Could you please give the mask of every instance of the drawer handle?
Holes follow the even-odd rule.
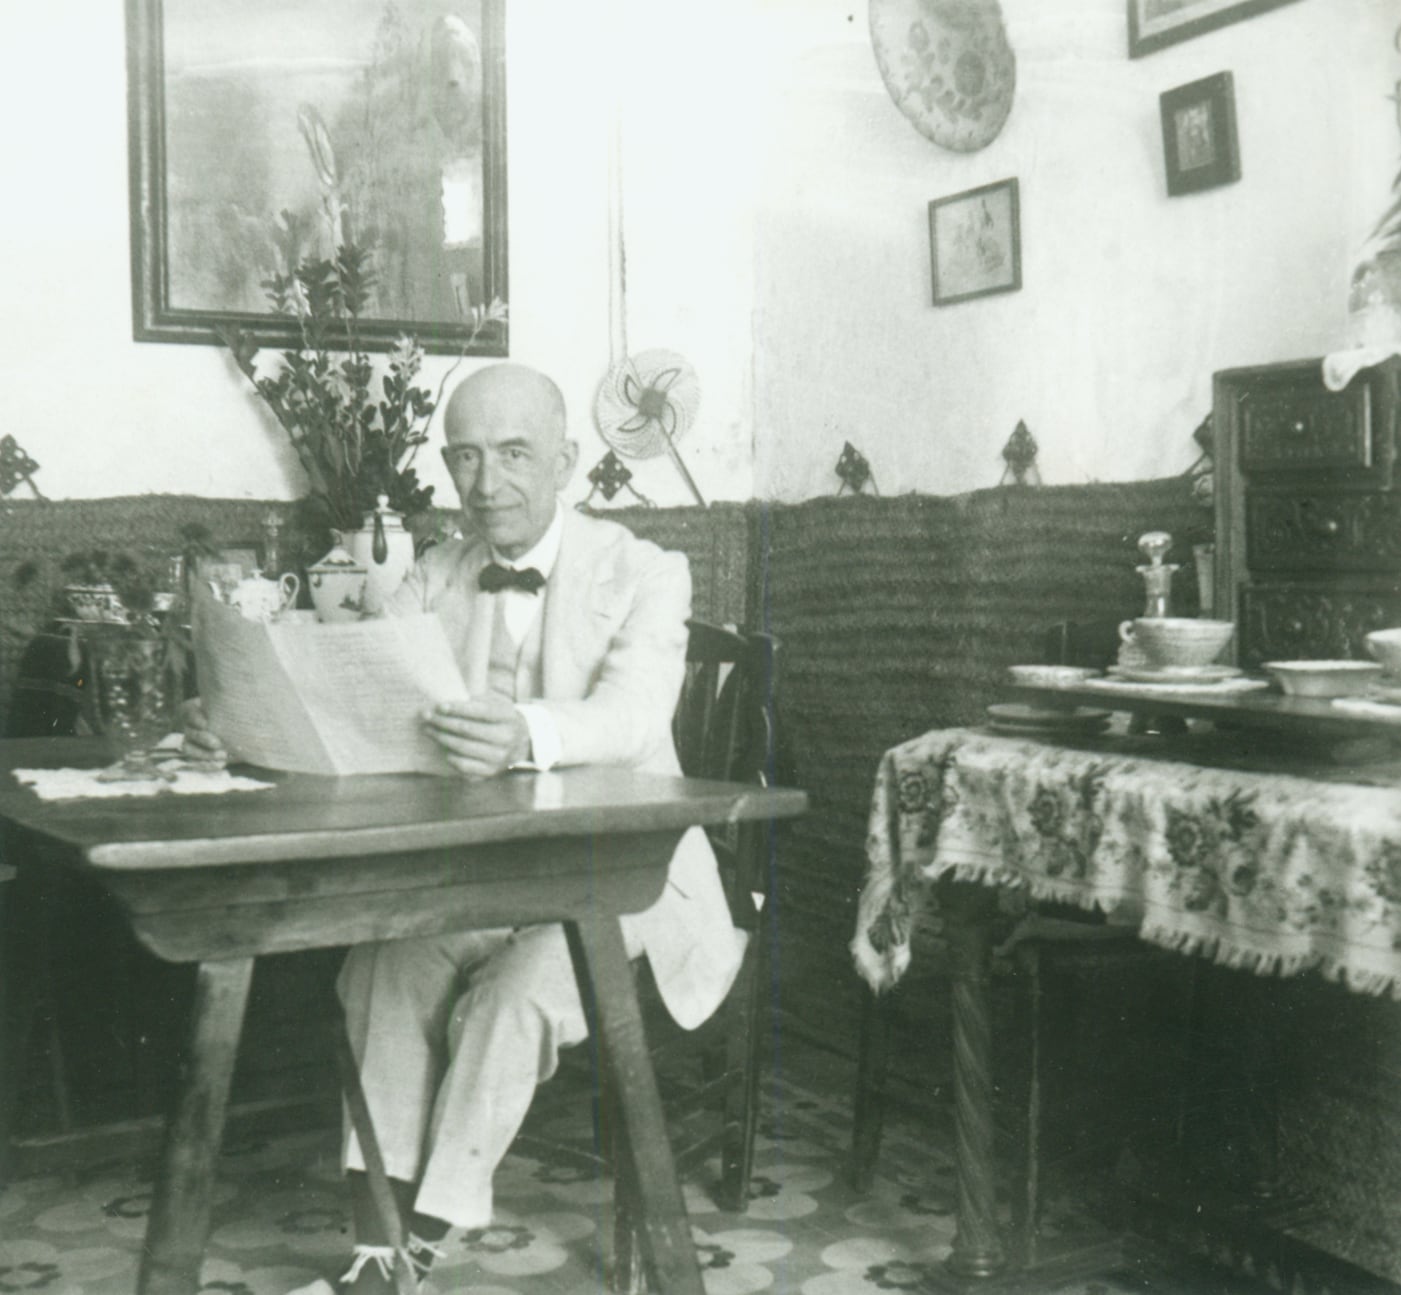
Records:
[[[1309,517],[1307,523],[1309,529],[1317,538],[1336,538],[1340,532],[1340,525],[1337,519],[1333,517],[1322,518],[1318,517]]]
[[[1291,430],[1297,434],[1303,434],[1306,430],[1307,426],[1305,420],[1301,419],[1296,419],[1291,426]]]

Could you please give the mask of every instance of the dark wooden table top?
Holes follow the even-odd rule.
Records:
[[[481,782],[413,775],[328,778],[244,768],[237,771],[277,784],[271,789],[209,796],[164,794],[151,797],[43,801],[12,777],[14,768],[101,767],[111,755],[98,739],[44,738],[0,741],[0,818],[75,848],[88,863],[100,868],[148,870],[392,854],[526,839],[672,830],[698,825],[796,816],[807,809],[803,791],[681,778],[603,766],[574,767],[543,774],[520,772]]]
[[[1272,729],[1276,732],[1330,739],[1355,738],[1362,736],[1389,737],[1401,743],[1401,709],[1397,718],[1352,713],[1333,707],[1331,700],[1287,695],[1264,689],[1252,692],[1166,691],[1147,684],[1136,688],[1120,685],[1111,690],[1079,685],[1047,686],[1008,684],[1009,692],[1020,700],[1042,705],[1081,706],[1153,715],[1212,720],[1219,725]]]

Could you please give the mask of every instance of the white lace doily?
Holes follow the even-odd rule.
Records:
[[[14,776],[21,784],[30,787],[41,800],[62,800],[86,798],[148,797],[165,794],[206,795],[268,789],[276,784],[232,774],[226,769],[211,771],[167,767],[163,775],[148,778],[105,781],[100,778],[104,770],[74,769],[14,769]]]

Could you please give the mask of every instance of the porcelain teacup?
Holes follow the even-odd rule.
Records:
[[[1198,618],[1141,617],[1121,624],[1119,632],[1122,643],[1141,652],[1150,668],[1162,669],[1205,666],[1215,661],[1234,633],[1234,622]]]
[[[1390,628],[1371,632],[1365,635],[1364,641],[1369,652],[1382,666],[1387,676],[1393,679],[1401,678],[1401,628]]]
[[[255,574],[243,580],[230,592],[228,601],[245,619],[267,623],[295,604],[300,588],[299,578],[291,572],[274,579]]]

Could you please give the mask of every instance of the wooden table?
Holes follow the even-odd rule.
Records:
[[[701,1295],[702,1288],[617,918],[649,907],[663,891],[668,861],[683,831],[694,825],[793,816],[806,809],[804,793],[592,767],[468,783],[414,775],[335,779],[258,773],[277,783],[272,790],[208,796],[42,801],[10,776],[17,767],[99,767],[108,753],[99,740],[58,738],[0,742],[0,822],[12,827],[13,862],[22,866],[72,866],[91,876],[118,901],[140,943],[164,960],[199,964],[188,1046],[155,1190],[137,1290],[146,1293],[194,1293],[210,1225],[211,1196],[232,1073],[255,957],[263,954],[537,922],[566,922],[583,998],[595,1005],[597,1024],[622,1102],[630,1156],[642,1187],[644,1248],[658,1289]]]
[[[1213,955],[1232,966],[1300,969],[1319,964],[1354,989],[1401,994],[1401,906],[1386,899],[1369,873],[1368,862],[1401,842],[1395,760],[1352,770],[1280,755],[1278,768],[1258,770],[1262,752],[1255,735],[1197,734],[1182,738],[1007,737],[978,729],[934,731],[888,751],[879,770],[868,835],[869,871],[858,920],[858,958],[875,988],[887,988],[898,975],[917,884],[941,878],[940,900],[951,963],[953,1087],[959,1196],[957,1230],[941,1289],[1033,1292],[1103,1268],[1118,1243],[1048,1254],[1030,1271],[1005,1247],[997,1212],[993,1112],[992,1019],[987,991],[996,885],[1013,885],[1037,897],[1086,906],[1132,899],[1145,914],[1141,935],[1164,947]],[[1190,868],[1172,852],[1192,844],[1140,810],[1145,805],[1171,805],[1182,823],[1206,825],[1235,806],[1251,811],[1240,837],[1200,838]],[[1248,890],[1250,879],[1234,878],[1238,891],[1203,897],[1193,887],[1240,848],[1279,890]],[[1342,715],[1278,697],[1281,725],[1313,734],[1371,734],[1372,724],[1336,730]],[[1209,698],[1175,700],[1191,718],[1244,717],[1252,727],[1270,717],[1262,698],[1240,698],[1234,706]],[[1315,1257],[1289,1241],[1271,1242],[1268,1264],[1301,1283]],[[1162,706],[1167,698],[1110,697],[1081,687],[1052,690],[1083,704]],[[858,1141],[857,1178],[868,1178],[876,1144],[872,1135]],[[1285,889],[1295,875],[1308,875],[1308,885]],[[1282,829],[1265,847],[1270,823]],[[1322,717],[1327,730],[1306,728]],[[1366,1289],[1388,1289],[1378,1278]]]

